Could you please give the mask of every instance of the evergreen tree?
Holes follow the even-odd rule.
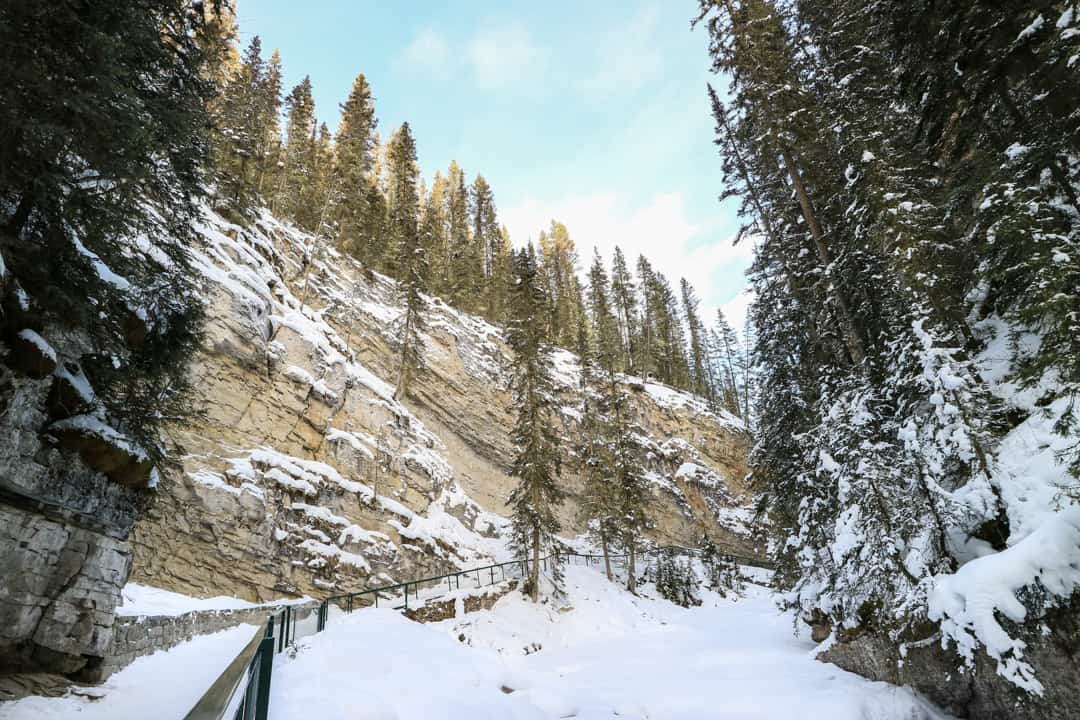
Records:
[[[742,354],[736,334],[728,322],[722,310],[718,308],[713,333],[717,367],[719,372],[717,378],[719,390],[718,394],[721,406],[729,412],[745,420],[744,399],[748,393],[746,386],[745,358]]]
[[[710,376],[707,372],[707,337],[704,325],[701,320],[698,312],[699,302],[691,285],[684,277],[680,282],[680,286],[684,316],[688,330],[690,342],[690,381],[693,392],[711,401],[713,397],[713,390]]]
[[[492,275],[489,285],[488,308],[489,320],[495,323],[502,324],[506,323],[507,303],[507,291],[511,268],[512,246],[509,234],[505,226],[500,226],[497,243],[492,250]]]
[[[1025,259],[1013,255],[998,266],[996,251],[1019,246],[998,241],[1017,226],[1043,239],[1050,227],[1033,196],[1048,192],[1065,198],[1052,162],[1068,140],[1040,159],[1041,192],[1032,171],[1024,190],[998,171],[1010,145],[997,128],[1025,129],[1008,108],[1012,92],[1033,78],[1031,58],[1015,61],[1030,15],[1002,9],[948,4],[929,9],[907,3],[804,2],[796,4],[797,17],[767,0],[701,4],[712,34],[713,63],[732,78],[727,107],[711,94],[726,174],[760,238],[751,274],[757,297],[751,309],[758,379],[754,465],[767,490],[774,526],[780,531],[778,580],[803,612],[827,610],[834,622],[898,635],[926,621],[926,595],[934,577],[953,572],[964,558],[955,549],[973,538],[1003,548],[1001,502],[991,481],[988,454],[999,419],[996,402],[971,358],[982,342],[971,324],[995,302],[997,315],[1019,318],[1018,284],[994,276],[994,268],[1039,267],[1050,250],[1028,245]],[[942,33],[923,33],[927,12]],[[1031,82],[1044,94],[1049,71]],[[1028,318],[1050,318],[1048,309]]]
[[[423,348],[424,313],[427,307],[423,292],[425,288],[426,260],[418,225],[418,173],[416,146],[407,121],[394,134],[389,145],[387,155],[390,179],[389,216],[389,234],[399,251],[396,263],[399,279],[399,287],[404,307],[399,336],[399,374],[394,395],[396,399],[407,395],[410,382],[424,369]]]
[[[519,480],[508,501],[512,509],[512,527],[511,544],[517,556],[528,563],[529,577],[526,589],[535,603],[538,599],[540,558],[544,550],[554,548],[559,527],[556,510],[565,495],[557,483],[560,470],[557,435],[553,426],[554,406],[551,351],[543,331],[543,320],[548,303],[539,279],[535,252],[531,246],[514,254],[509,313],[510,319],[506,331],[506,339],[513,355],[511,394],[517,418],[512,435],[515,451],[510,474]]]
[[[599,377],[595,354],[589,336],[586,318],[582,317],[579,322],[576,351],[581,365],[580,386],[582,405],[577,447],[577,456],[583,468],[584,486],[581,502],[580,518],[592,538],[600,547],[603,555],[605,572],[609,581],[613,579],[609,550],[619,537],[619,488],[613,481],[609,471],[608,434],[604,423],[602,399],[598,393]]]
[[[612,298],[621,339],[620,368],[629,372],[636,372],[637,368],[635,364],[639,331],[639,326],[636,288],[624,256],[620,248],[616,245],[612,261],[611,286]]]
[[[565,225],[553,220],[548,231],[540,233],[539,242],[541,257],[540,272],[548,294],[551,299],[549,324],[551,341],[561,347],[574,347],[578,318],[585,312],[580,282],[577,273],[577,253],[575,245]]]
[[[373,207],[371,188],[375,159],[375,128],[377,123],[371,89],[363,73],[355,78],[348,98],[341,108],[342,114],[335,140],[335,161],[333,173],[339,199],[334,206],[334,219],[338,228],[338,244],[348,252],[366,262],[371,262],[373,257],[372,237],[369,233],[372,213],[381,211],[377,204]]]
[[[453,160],[448,170],[447,183],[446,204],[448,257],[446,290],[449,302],[456,307],[465,308],[469,305],[474,287],[473,279],[475,267],[472,240],[470,236],[468,205],[469,201],[463,170]]]
[[[258,89],[255,101],[258,107],[257,115],[260,134],[256,142],[257,164],[256,192],[260,198],[265,198],[271,188],[277,187],[276,182],[282,149],[280,119],[282,100],[282,71],[280,53],[276,48],[265,68],[263,80]]]
[[[598,362],[606,374],[613,373],[618,369],[621,352],[617,322],[611,303],[609,281],[598,251],[594,249],[594,258],[590,269],[588,292],[589,308],[596,345]]]
[[[470,191],[471,209],[473,220],[472,242],[474,247],[469,260],[473,267],[472,307],[476,311],[480,311],[490,320],[494,319],[495,308],[498,303],[495,290],[498,286],[494,279],[495,268],[502,245],[502,235],[497,221],[494,197],[492,189],[481,175],[477,175]]]
[[[260,111],[259,94],[266,82],[267,68],[261,56],[261,41],[256,35],[250,43],[236,72],[226,80],[223,90],[214,106],[214,137],[219,205],[244,216],[256,200],[256,171],[260,146],[266,129]]]
[[[180,0],[61,4],[29,0],[0,6],[0,64],[6,72],[0,93],[0,243],[5,287],[22,287],[24,299],[42,319],[90,336],[88,352],[80,358],[65,358],[85,370],[110,422],[141,444],[155,460],[160,458],[160,429],[166,417],[181,418],[190,412],[183,393],[191,386],[186,363],[198,347],[201,318],[187,252],[198,201],[204,195],[209,150],[207,101],[215,91],[206,62],[212,44],[207,19]],[[3,334],[19,332],[24,314],[6,312],[0,322]],[[134,238],[148,239],[154,252],[144,252]]]
[[[293,220],[299,227],[311,230],[317,221],[318,209],[305,204],[305,200],[310,199],[315,178],[317,154],[317,127],[310,77],[305,77],[301,83],[294,87],[285,100],[287,112],[286,138],[279,181],[270,209]]]

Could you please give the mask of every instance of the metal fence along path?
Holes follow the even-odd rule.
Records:
[[[324,598],[318,605],[287,605],[267,618],[252,639],[225,669],[186,716],[184,720],[267,720],[274,655],[283,652],[299,639],[324,631],[333,613],[347,614],[366,607],[379,607],[380,603],[395,609],[408,610],[411,597],[415,608],[427,601],[461,589],[477,589],[528,576],[529,561],[513,560]],[[666,554],[694,557],[700,554],[698,549],[678,546],[658,546],[637,551],[634,556],[641,562],[640,571],[646,575],[651,573],[658,558]],[[547,572],[554,563],[596,566],[603,569],[605,555],[570,552],[560,552],[540,559],[540,571]],[[606,555],[614,571],[625,572],[629,566],[629,553]],[[723,556],[744,565],[771,569],[770,564],[762,560],[724,553]]]

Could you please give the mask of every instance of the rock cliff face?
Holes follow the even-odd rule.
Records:
[[[310,238],[265,217],[247,230],[209,218],[199,264],[208,277],[209,312],[207,345],[194,370],[205,403],[203,419],[170,433],[177,466],[164,472],[162,484],[133,532],[135,580],[186,592],[227,593],[258,601],[287,594],[321,595],[481,562],[506,553],[499,535],[512,482],[505,473],[512,453],[508,432],[513,421],[504,379],[506,351],[497,328],[433,300],[427,321],[426,353],[428,368],[400,403],[385,379],[396,378],[395,331],[399,311],[395,285],[329,248],[314,247]],[[709,413],[697,398],[651,383],[627,382],[649,446],[657,540],[695,544],[705,530],[736,553],[753,554],[758,548],[746,525],[744,478],[747,442],[738,420]],[[557,353],[566,437],[574,437],[577,403],[575,357]],[[581,531],[573,501],[562,512],[568,536]],[[569,450],[565,482],[572,494],[581,488]]]
[[[5,671],[30,668],[91,675],[107,649],[121,587],[130,579],[195,595],[230,594],[254,601],[303,594],[317,597],[506,556],[500,535],[512,482],[505,474],[512,452],[508,431],[512,424],[504,378],[506,351],[497,328],[433,300],[428,317],[427,370],[400,402],[393,397],[395,328],[399,313],[395,284],[265,215],[249,229],[234,226],[207,212],[196,254],[208,308],[205,345],[191,370],[197,382],[198,419],[167,430],[168,461],[151,476],[144,457],[78,413],[85,387],[76,363],[87,343],[25,316],[27,292],[5,281],[0,290],[5,310],[0,368],[0,651]],[[709,413],[698,399],[665,387],[627,378],[648,454],[656,540],[696,544],[704,531],[734,553],[756,554],[760,545],[749,529],[750,501],[744,486],[747,440],[738,419]],[[575,357],[557,353],[564,436],[574,438],[578,403]],[[564,481],[572,496],[562,512],[567,538],[582,532],[573,496],[582,486],[567,442]]]

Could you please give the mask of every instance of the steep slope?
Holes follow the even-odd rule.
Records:
[[[255,600],[302,592],[316,596],[455,566],[468,566],[506,553],[498,533],[512,481],[504,474],[512,452],[508,432],[512,424],[503,374],[507,356],[497,328],[433,299],[427,322],[426,352],[429,368],[403,403],[393,399],[395,323],[399,314],[394,283],[265,214],[249,228],[240,228],[209,213],[201,232],[206,244],[197,251],[208,300],[207,339],[195,368],[203,412],[200,421],[171,429],[170,443],[175,466],[167,469],[147,513],[134,527],[134,580],[196,594],[228,594]],[[759,549],[748,528],[745,433],[736,417],[712,415],[696,397],[627,377],[640,423],[646,430],[657,540],[695,544],[705,531],[734,553],[755,554]],[[574,355],[558,352],[564,435],[575,434],[577,370]],[[576,503],[569,502],[563,512],[568,538],[583,529],[575,518]],[[581,486],[568,448],[565,482],[573,495]]]

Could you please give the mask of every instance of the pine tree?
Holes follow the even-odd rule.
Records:
[[[559,526],[556,511],[564,495],[557,483],[560,470],[557,435],[554,428],[554,406],[551,351],[543,332],[543,318],[549,303],[539,282],[535,252],[531,246],[514,254],[509,313],[511,317],[506,330],[506,339],[513,355],[511,391],[517,418],[512,435],[515,451],[510,474],[519,480],[508,501],[512,509],[512,528],[511,545],[517,556],[528,564],[529,576],[527,590],[534,602],[538,600],[540,559],[543,551],[554,547]]]
[[[908,76],[914,61],[910,49],[928,38],[895,39],[909,28],[911,4],[799,3],[797,20],[766,0],[702,4],[710,28],[715,66],[732,77],[728,108],[710,93],[727,175],[760,237],[751,273],[757,297],[752,307],[756,364],[760,369],[753,462],[767,488],[774,525],[781,530],[778,579],[805,613],[828,607],[833,620],[849,627],[871,627],[897,634],[926,619],[926,593],[933,576],[954,571],[958,562],[950,538],[979,537],[994,543],[1000,505],[989,479],[987,451],[998,411],[968,352],[978,344],[968,324],[968,299],[981,282],[972,272],[977,244],[956,241],[974,229],[972,180],[982,188],[988,172],[974,148],[966,147],[954,157],[973,161],[955,177],[945,172],[944,156],[927,154],[920,135],[948,128],[948,144],[985,133],[965,124],[984,120],[952,106],[953,78],[938,86],[942,64]],[[926,36],[955,52],[969,52],[952,32]],[[799,27],[799,43],[787,36],[789,27]],[[796,52],[813,40],[813,52]],[[941,12],[965,14],[959,6]]]
[[[635,364],[639,331],[639,326],[636,288],[624,256],[620,248],[616,246],[613,255],[611,277],[611,292],[621,339],[620,368],[628,372],[636,372],[637,368]]]
[[[81,358],[65,358],[85,369],[111,423],[143,445],[155,460],[161,457],[159,432],[166,417],[184,418],[191,411],[183,394],[191,385],[186,363],[199,346],[201,317],[187,249],[198,203],[205,193],[209,155],[207,102],[215,91],[206,57],[213,45],[207,20],[180,0],[61,4],[32,0],[4,4],[0,11],[0,62],[5,74],[0,90],[0,241],[7,288],[20,287],[43,318],[89,336],[90,351]],[[0,321],[5,333],[18,331],[18,314],[6,313]],[[108,282],[99,268],[107,267],[124,281]],[[154,253],[143,252],[133,238],[148,239]]]
[[[448,301],[456,307],[467,308],[472,299],[471,295],[474,289],[473,279],[475,266],[472,262],[474,249],[470,235],[468,206],[469,200],[463,171],[456,161],[452,161],[447,174],[446,213],[448,226],[447,235],[448,252],[447,279],[447,290]]]
[[[342,114],[335,139],[335,160],[333,178],[339,197],[334,207],[334,219],[338,228],[338,245],[354,256],[370,264],[373,258],[372,237],[368,232],[371,214],[379,209],[373,206],[370,190],[375,161],[375,128],[377,123],[371,88],[362,72],[355,79],[346,102],[341,107]]]
[[[719,371],[718,378],[720,390],[719,399],[724,409],[745,420],[744,399],[748,393],[744,365],[745,359],[740,353],[739,342],[735,333],[724,315],[722,310],[718,308],[713,333],[715,340],[716,363]]]
[[[551,312],[548,325],[552,342],[561,347],[574,347],[578,317],[585,311],[580,283],[577,273],[577,253],[575,245],[565,225],[553,220],[547,232],[540,232],[539,242],[541,258],[540,271],[551,302],[550,308]]]
[[[610,556],[611,545],[619,538],[619,489],[613,481],[609,471],[608,435],[603,415],[602,398],[597,391],[599,384],[599,369],[596,363],[596,356],[590,341],[586,318],[582,317],[579,322],[576,352],[579,358],[581,368],[579,388],[582,400],[577,447],[577,456],[581,464],[584,483],[580,508],[580,518],[592,538],[600,547],[603,555],[605,572],[609,581],[613,580]]]
[[[279,184],[271,205],[271,210],[293,220],[300,228],[313,229],[318,210],[304,203],[310,198],[317,155],[317,127],[310,77],[305,77],[301,83],[294,87],[285,100],[287,111],[286,140],[284,146]]]
[[[276,182],[282,150],[280,119],[282,103],[282,71],[280,53],[276,48],[267,64],[255,98],[260,135],[256,142],[257,164],[256,191],[260,199],[265,199],[270,189],[277,187]]]
[[[620,346],[616,316],[612,309],[608,277],[598,250],[594,250],[594,257],[589,273],[588,297],[589,308],[596,345],[598,361],[605,374],[614,373],[619,366]]]
[[[265,130],[260,111],[259,94],[266,81],[267,68],[261,56],[261,41],[256,35],[246,50],[236,72],[226,79],[221,95],[213,107],[214,123],[214,140],[219,204],[241,216],[245,215],[256,201],[257,193],[255,174],[260,146]]]
[[[710,377],[707,372],[707,338],[705,328],[700,318],[698,310],[700,303],[693,288],[686,279],[682,278],[680,282],[680,288],[684,315],[690,340],[689,354],[690,368],[690,381],[692,390],[697,394],[711,401],[713,397],[713,389]]]
[[[498,286],[494,278],[496,266],[502,246],[502,236],[497,220],[493,190],[481,175],[477,175],[470,190],[471,209],[473,220],[473,229],[472,236],[473,250],[469,260],[473,267],[472,307],[476,311],[481,311],[490,320],[494,320],[494,314],[498,303],[496,290]]]
[[[395,400],[408,394],[409,384],[424,368],[423,347],[424,314],[426,303],[423,293],[425,288],[426,260],[418,225],[418,169],[416,147],[407,121],[394,134],[389,145],[387,155],[390,178],[389,213],[389,234],[398,249],[397,268],[404,309],[400,324],[398,344],[399,362],[399,375],[394,394]]]
[[[505,226],[501,226],[499,230],[498,239],[492,253],[492,276],[489,284],[488,295],[488,306],[489,320],[498,324],[505,324],[508,303],[507,294],[508,282],[511,271],[512,246],[509,233]]]

